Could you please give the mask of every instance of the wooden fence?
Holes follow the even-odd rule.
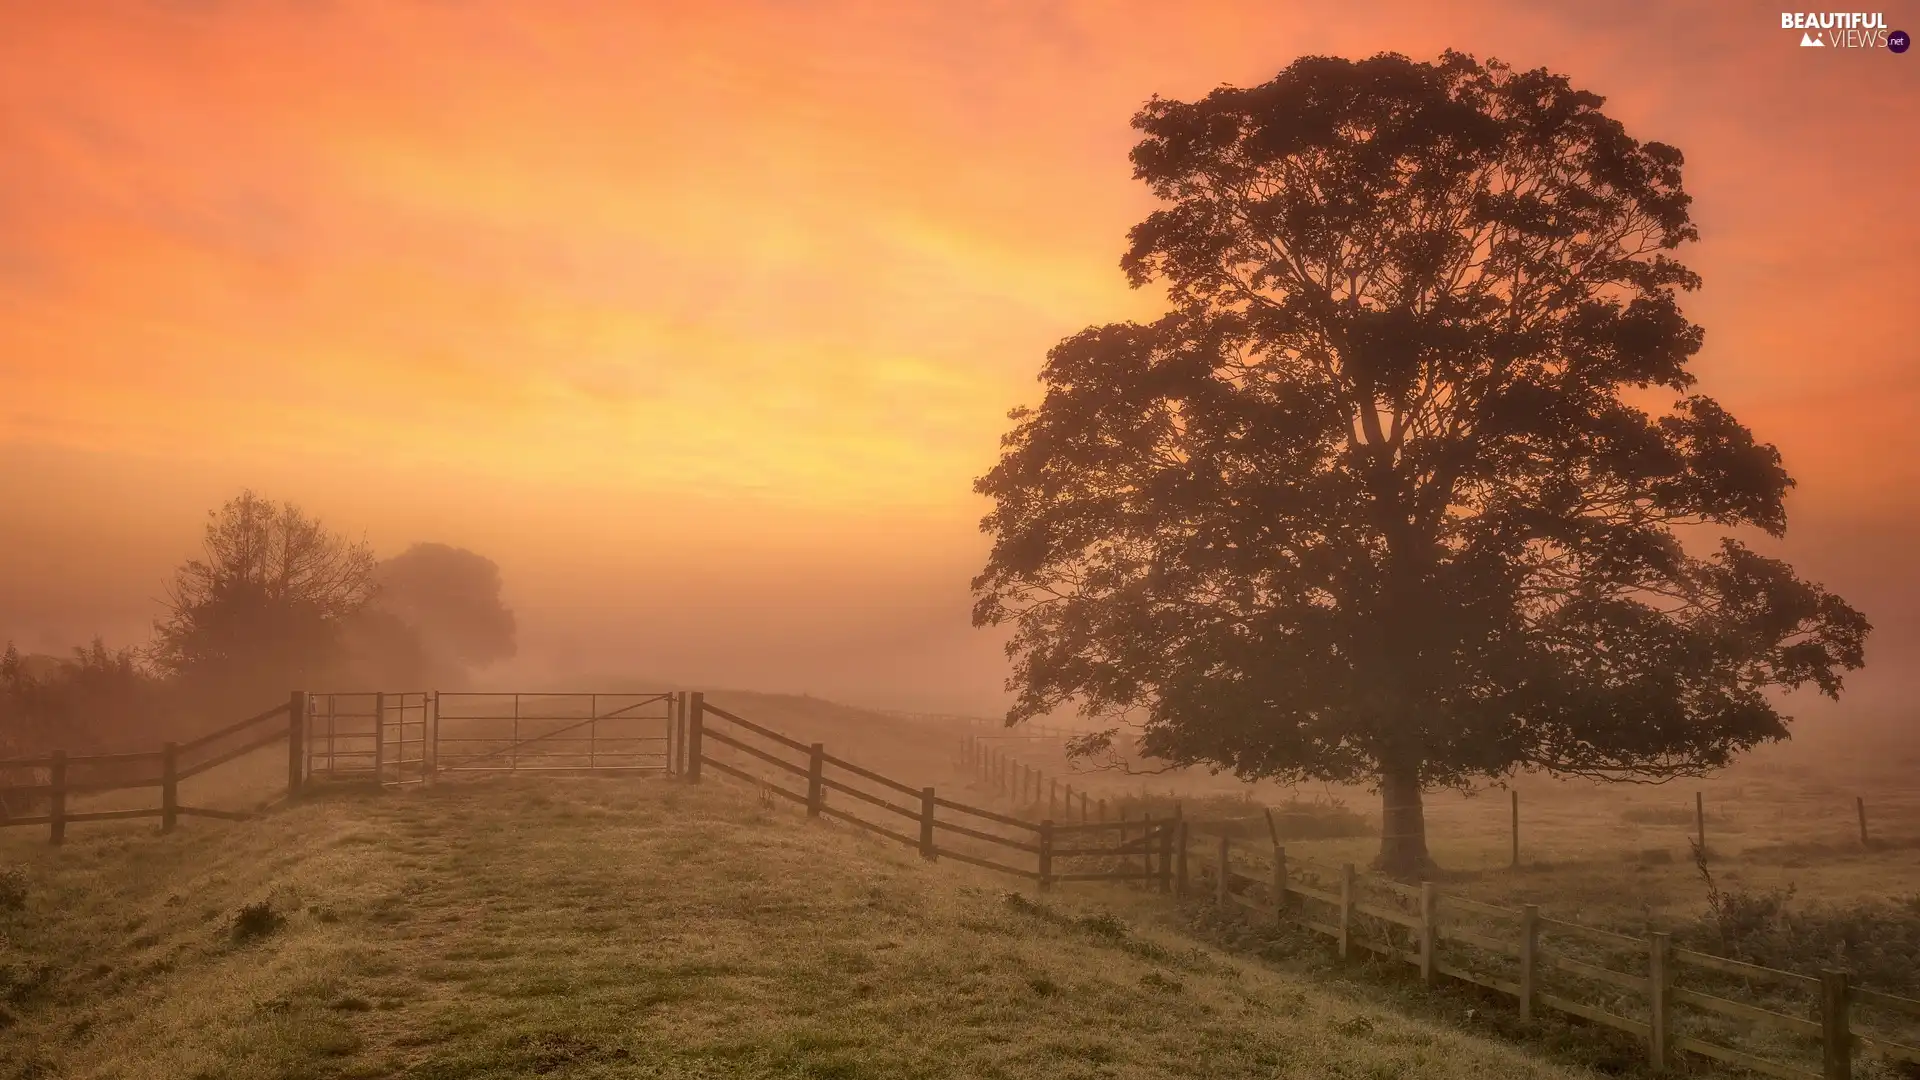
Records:
[[[1270,818],[1207,822],[1181,820],[1176,806],[1171,859],[1150,876],[1169,881],[1178,897],[1192,897],[1196,877],[1188,872],[1198,837],[1212,846],[1197,853],[1216,905],[1280,925],[1297,926],[1332,939],[1342,960],[1363,951],[1413,965],[1427,984],[1450,978],[1513,997],[1523,1021],[1543,1007],[1645,1039],[1654,1071],[1667,1071],[1684,1052],[1768,1076],[1835,1080],[1851,1076],[1853,1053],[1920,1066],[1920,1048],[1857,1030],[1856,1018],[1912,1030],[1920,1019],[1920,1002],[1850,984],[1847,972],[1826,971],[1817,978],[1675,947],[1663,932],[1638,938],[1542,916],[1535,905],[1516,910],[1440,893],[1431,882],[1415,885],[1289,856]],[[970,735],[961,743],[960,764],[1017,807],[1053,809],[1064,791],[1067,808],[1089,798],[997,746]],[[1762,1042],[1804,1043],[1819,1069],[1731,1047],[1707,1037],[1732,1020],[1773,1035]],[[1235,862],[1234,845],[1258,830],[1271,837],[1270,853],[1257,873]],[[1754,985],[1808,1014],[1801,1017],[1724,995],[1739,992],[1752,998]],[[1101,820],[1107,813],[1104,799],[1094,802]],[[1135,827],[1155,828],[1150,818]]]
[[[1029,820],[941,796],[933,787],[914,787],[827,752],[823,743],[806,743],[709,704],[698,692],[689,694],[680,715],[684,734],[673,741],[681,750],[674,768],[696,784],[709,769],[759,787],[768,798],[782,798],[804,807],[808,815],[837,820],[917,850],[926,859],[947,858],[1036,882],[1043,891],[1060,882],[1146,880],[1172,891],[1171,857],[1176,835],[1171,823]]]
[[[1260,873],[1235,864],[1231,831],[1224,823],[1182,822],[1176,843],[1175,888],[1181,895],[1189,892],[1188,862],[1195,839],[1206,835],[1214,850],[1204,851],[1216,905],[1247,910],[1263,920],[1299,926],[1333,939],[1342,959],[1359,949],[1413,965],[1429,985],[1442,977],[1470,983],[1514,998],[1523,1021],[1545,1007],[1645,1039],[1654,1071],[1665,1071],[1682,1051],[1769,1076],[1837,1080],[1851,1076],[1853,1053],[1920,1065],[1920,1048],[1854,1030],[1856,1012],[1896,1023],[1920,1020],[1920,1002],[1852,985],[1844,971],[1825,971],[1817,978],[1675,947],[1664,932],[1637,938],[1542,916],[1532,904],[1516,911],[1441,893],[1430,883],[1411,885],[1357,872],[1351,862],[1337,867],[1289,857],[1284,845],[1274,845]],[[1727,1047],[1696,1034],[1683,1006],[1718,1020],[1742,1021],[1818,1048],[1819,1069]],[[1715,994],[1756,983],[1804,995],[1809,1016],[1797,1016]],[[1611,992],[1614,1009],[1574,999],[1549,984],[1549,976],[1570,978],[1588,988]],[[1644,1019],[1617,1011],[1631,1003]]]
[[[932,787],[913,787],[705,702],[702,692],[650,696],[667,703],[664,770],[696,783],[711,769],[803,807],[810,816],[830,818],[915,849],[926,859],[948,858],[1035,882],[1043,890],[1065,881],[1132,881],[1185,898],[1206,884],[1219,908],[1330,937],[1343,960],[1363,951],[1414,966],[1428,985],[1449,978],[1512,997],[1523,1021],[1546,1008],[1645,1039],[1654,1071],[1667,1071],[1684,1052],[1773,1077],[1842,1080],[1852,1076],[1854,1054],[1920,1066],[1920,1048],[1885,1037],[1873,1022],[1911,1027],[1920,1019],[1920,1002],[1854,985],[1842,970],[1812,977],[1675,947],[1663,932],[1638,938],[1542,916],[1532,904],[1517,911],[1439,892],[1432,882],[1413,885],[1290,856],[1275,834],[1263,864],[1256,846],[1234,847],[1245,821],[1106,820],[1106,805],[969,740],[962,757],[1039,821],[943,797]],[[249,813],[181,805],[179,783],[284,740],[288,747],[287,797],[299,795],[311,766],[307,735],[308,695],[296,690],[286,703],[184,743],[169,743],[155,752],[0,760],[0,778],[29,774],[33,781],[0,785],[0,794],[46,798],[48,813],[0,819],[0,825],[47,825],[56,845],[72,822],[158,817],[167,831],[183,816],[244,819]],[[73,813],[66,806],[71,794],[148,788],[159,790],[158,807]],[[1786,1044],[1786,1055],[1748,1052],[1709,1038],[1730,1021],[1754,1026]],[[1726,996],[1755,988],[1769,986],[1784,1005],[1772,1008]]]
[[[51,844],[63,844],[68,824],[123,819],[160,818],[162,831],[172,831],[183,816],[241,820],[262,809],[234,810],[181,804],[180,783],[282,741],[289,746],[288,795],[298,790],[303,774],[301,725],[306,713],[305,694],[295,691],[286,703],[184,742],[167,742],[157,751],[73,756],[60,749],[43,756],[0,760],[0,802],[23,801],[37,804],[44,800],[45,812],[0,817],[0,827],[47,825]],[[68,802],[73,796],[127,790],[154,790],[158,805],[110,810],[72,811]]]

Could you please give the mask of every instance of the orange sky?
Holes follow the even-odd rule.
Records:
[[[1155,312],[1158,297],[1128,290],[1116,266],[1125,232],[1150,206],[1128,171],[1129,117],[1145,98],[1262,81],[1302,52],[1434,54],[1448,46],[1563,71],[1601,94],[1633,134],[1682,147],[1703,238],[1686,256],[1708,283],[1688,309],[1708,330],[1702,384],[1781,450],[1801,484],[1786,552],[1881,623],[1875,666],[1909,668],[1920,590],[1907,539],[1920,512],[1920,378],[1911,313],[1920,292],[1920,55],[1801,50],[1772,5],[1749,4],[591,3],[580,0],[175,0],[140,3],[0,1],[0,576],[0,631],[42,649],[100,630],[123,642],[140,637],[167,568],[190,551],[202,512],[244,484],[303,503],[389,552],[417,538],[465,544],[500,560],[524,622],[528,670],[565,665],[947,706],[993,702],[1002,667],[992,641],[966,627],[966,581],[984,554],[969,482],[991,464],[1007,406],[1029,399],[1044,350],[1082,325]]]

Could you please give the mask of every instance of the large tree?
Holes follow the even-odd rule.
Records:
[[[1703,339],[1677,302],[1699,279],[1671,254],[1696,237],[1675,147],[1636,140],[1564,77],[1446,52],[1439,60],[1302,58],[1263,86],[1219,89],[1194,103],[1154,99],[1136,117],[1135,173],[1164,204],[1133,230],[1123,267],[1133,285],[1164,284],[1172,310],[1155,323],[1106,325],[1069,337],[1048,354],[1039,408],[1015,410],[999,464],[976,485],[995,505],[982,524],[996,542],[975,588],[977,625],[1012,624],[1011,724],[1075,701],[1084,712],[1140,716],[1140,750],[1176,765],[1212,765],[1244,777],[1376,783],[1383,799],[1382,866],[1406,874],[1428,865],[1421,792],[1535,769],[1624,780],[1698,774],[1788,730],[1773,689],[1808,684],[1837,697],[1841,670],[1860,666],[1868,622],[1846,603],[1732,538],[1742,527],[1781,535],[1790,480],[1777,453],[1694,387],[1688,365]]]
[[[213,705],[246,707],[331,675],[340,659],[342,626],[365,607],[375,593],[375,561],[368,544],[348,540],[293,504],[265,499],[248,489],[208,516],[201,557],[187,561],[176,572],[168,593],[167,612],[156,628],[153,657],[163,670],[184,680],[190,691]]]

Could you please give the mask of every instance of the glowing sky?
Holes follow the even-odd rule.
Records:
[[[10,462],[0,482],[0,629],[40,648],[100,630],[129,641],[143,626],[166,569],[190,550],[200,514],[244,483],[304,503],[389,551],[418,538],[467,544],[501,561],[534,656],[578,666],[922,701],[991,701],[1001,666],[992,642],[965,627],[966,583],[983,553],[969,481],[990,466],[1007,407],[1030,398],[1044,350],[1082,325],[1155,312],[1157,296],[1128,290],[1116,266],[1125,232],[1150,206],[1124,159],[1140,102],[1264,80],[1302,52],[1435,54],[1447,45],[1572,74],[1637,135],[1681,146],[1704,240],[1685,255],[1708,283],[1688,309],[1708,330],[1702,384],[1781,450],[1801,484],[1787,553],[1862,604],[1898,643],[1920,598],[1904,541],[1920,511],[1920,376],[1911,315],[1920,296],[1920,55],[1806,50],[1763,4],[624,3],[377,0],[107,3],[0,0],[0,447]]]

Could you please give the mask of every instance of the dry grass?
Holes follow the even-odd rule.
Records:
[[[78,828],[62,850],[23,835],[0,838],[0,861],[24,864],[30,881],[25,910],[0,915],[8,939],[0,1075],[22,1078],[621,1077],[1447,1077],[1572,1075],[1515,1049],[1411,1019],[1323,986],[1100,915],[1094,892],[1010,904],[1001,883],[789,816],[769,816],[739,792],[649,779],[455,783],[399,793],[330,793],[245,825],[194,822],[168,837],[141,826]]]

